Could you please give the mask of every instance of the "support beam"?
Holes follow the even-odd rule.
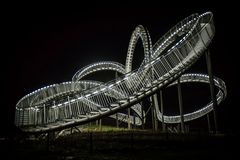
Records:
[[[99,119],[99,130],[102,131],[102,119]]]
[[[69,110],[69,115],[71,116],[68,116],[72,118],[72,107],[70,101],[70,97],[68,95],[68,102],[69,106],[68,104]]]
[[[20,110],[22,113],[22,127],[24,124],[24,118],[25,120],[24,113],[25,109],[23,108],[24,109]]]
[[[144,107],[142,101],[141,103],[141,115],[142,119],[141,117],[142,125],[142,129],[144,129],[144,117],[145,119],[144,114]]]
[[[116,127],[119,128],[119,122],[118,117],[118,113],[116,113]],[[118,72],[115,72],[115,78],[116,80],[119,76],[118,77]]]
[[[208,128],[208,132],[211,133],[211,128],[210,119],[209,115],[210,116],[208,112],[207,117]]]
[[[128,129],[131,129],[130,116],[131,111],[129,107],[127,110],[128,114]]]
[[[43,124],[46,124],[46,107],[44,103],[43,108]]]
[[[213,104],[213,114],[215,129],[216,133],[218,133],[218,129],[217,116],[217,101],[214,89],[214,83],[212,69],[211,61],[210,52],[208,51],[207,50],[205,54],[206,56],[206,60],[208,73],[209,77],[210,87],[211,97]]]
[[[155,122],[154,117],[154,106],[152,98],[153,99],[151,96],[151,110],[152,124],[152,130],[155,131],[155,125],[154,120]]]
[[[116,127],[119,128],[118,113],[116,113]]]
[[[156,113],[156,109],[154,107],[154,120],[155,126],[154,124],[155,128],[155,131],[159,130],[158,129],[158,122]]]
[[[182,95],[181,86],[180,79],[177,80],[178,94],[179,108],[181,120],[181,132],[184,133],[184,123],[183,110]]]
[[[88,125],[88,131],[89,131],[92,125],[90,124],[93,122],[89,122]]]
[[[162,131],[165,132],[166,132],[166,127],[164,121],[164,115],[163,102],[163,97],[162,90],[160,90],[160,105],[162,116]]]
[[[137,113],[133,112],[133,124],[132,128],[135,129],[136,125],[136,114]]]
[[[160,108],[159,107],[158,98],[157,93],[153,95],[153,103],[154,101],[153,105],[153,109],[152,107],[153,111],[153,116],[154,126],[154,130],[157,131],[158,127],[158,121],[157,120],[156,107]]]
[[[152,95],[151,97],[149,97],[150,104],[149,109],[150,112],[151,110],[151,118],[152,128],[153,132],[155,127],[154,126],[154,119],[153,106],[154,105],[153,102],[154,104],[153,99],[154,99]]]

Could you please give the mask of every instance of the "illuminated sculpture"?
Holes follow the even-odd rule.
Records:
[[[152,46],[151,38],[147,30],[141,25],[137,26],[133,32],[130,41],[125,66],[116,62],[102,62],[89,65],[80,70],[73,76],[72,81],[55,84],[39,89],[23,97],[16,105],[15,124],[24,131],[29,132],[45,132],[63,129],[83,124],[109,116],[113,118],[119,116],[121,120],[138,125],[145,123],[144,116],[145,114],[139,102],[145,98],[153,95],[153,100],[155,104],[155,114],[157,118],[165,123],[179,123],[183,121],[191,121],[205,115],[214,109],[214,105],[221,102],[226,96],[226,88],[225,84],[221,79],[214,77],[214,84],[219,89],[217,95],[213,95],[216,99],[212,101],[200,109],[190,113],[172,116],[162,115],[155,95],[161,88],[181,83],[199,82],[203,83],[207,83],[211,82],[211,76],[200,74],[182,74],[193,65],[206,50],[214,35],[215,31],[211,11],[200,15],[194,14],[186,18],[173,27]],[[106,83],[87,80],[81,80],[84,76],[101,70],[112,70],[124,75]],[[145,55],[143,62],[138,69],[132,71],[132,63],[134,50],[139,37],[142,41]],[[131,108],[136,114],[136,116],[127,115],[119,112],[127,108]]]

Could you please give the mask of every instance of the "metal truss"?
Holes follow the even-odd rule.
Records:
[[[63,129],[91,122],[109,116],[116,119],[116,112],[125,123],[129,119],[131,123],[135,122],[138,126],[144,123],[140,102],[145,98],[153,95],[159,90],[176,84],[179,77],[180,83],[196,82],[205,83],[209,83],[210,79],[207,75],[199,74],[184,74],[184,72],[192,66],[201,56],[207,49],[214,35],[215,31],[213,20],[213,16],[210,11],[200,15],[194,14],[184,19],[173,27],[152,46],[151,38],[147,30],[141,25],[136,27],[132,34],[129,45],[125,66],[116,62],[102,62],[89,65],[81,69],[73,76],[72,81],[58,84],[54,84],[37,90],[23,97],[16,105],[15,124],[26,132],[46,132]],[[87,75],[102,70],[111,70],[122,74],[122,76],[106,83],[94,81],[86,81],[81,79]],[[138,69],[132,71],[132,63],[134,50],[139,37],[142,41],[145,55],[142,63]],[[213,110],[213,102],[210,102],[200,109],[183,115],[184,121],[190,121],[205,115]],[[219,90],[216,96],[218,104],[225,98],[227,93],[225,84],[221,79],[214,77],[214,84]],[[180,123],[181,115],[170,116],[162,115],[157,105],[155,105],[156,112],[155,113],[159,121],[164,120],[165,123]],[[138,115],[129,117],[125,114],[120,112],[126,108],[130,108]]]

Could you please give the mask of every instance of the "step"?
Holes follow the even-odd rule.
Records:
[[[118,103],[113,103],[109,105],[112,107],[119,107],[121,105]]]
[[[89,116],[85,115],[79,115],[76,117],[83,118],[87,118]]]
[[[109,108],[107,108],[103,107],[99,109],[102,111],[107,111],[111,109]]]
[[[124,99],[117,101],[120,103],[124,103],[128,102],[128,99]]]
[[[91,111],[90,114],[99,114],[99,112],[97,111]]]

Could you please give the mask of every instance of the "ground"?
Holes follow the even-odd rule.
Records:
[[[25,159],[23,160],[32,159],[38,160],[47,159],[91,159],[95,160],[102,159],[160,159],[166,160],[171,159],[220,159],[233,158],[237,153],[237,149],[234,145],[239,138],[235,135],[218,134],[196,133],[181,134],[154,132],[150,130],[136,130],[118,129],[111,127],[102,126],[102,131],[96,131],[96,126],[92,125],[88,130],[83,129],[82,132],[76,132],[69,135],[61,136],[56,139],[48,139],[43,137],[38,139],[18,137],[1,139],[1,155],[5,157],[5,159]]]

